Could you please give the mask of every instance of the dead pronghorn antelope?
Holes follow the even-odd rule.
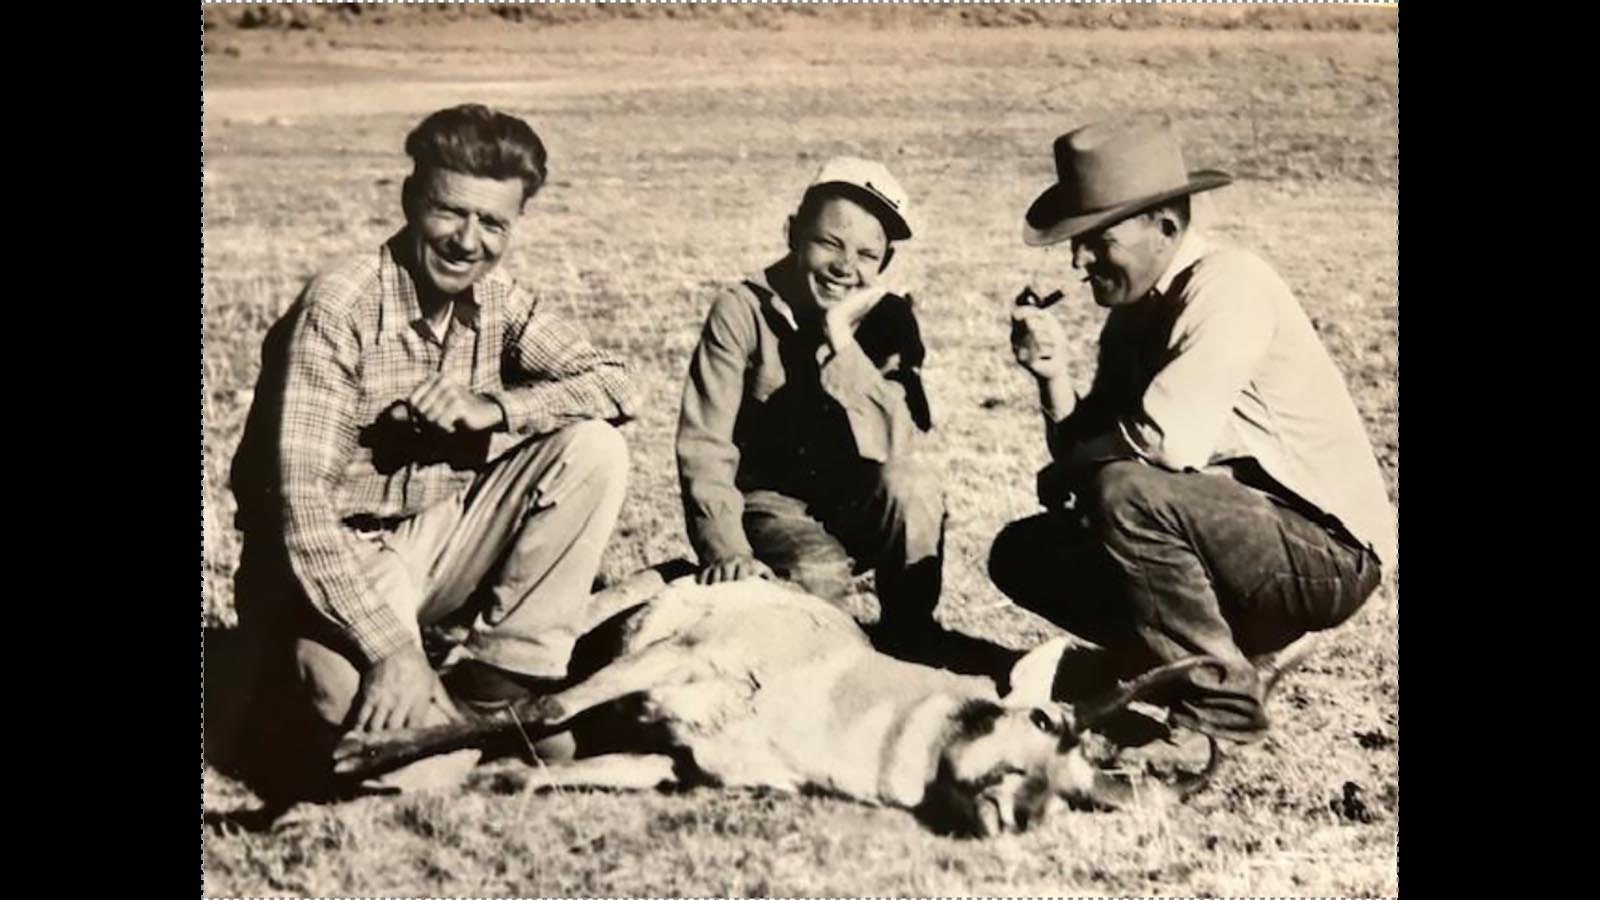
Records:
[[[1080,736],[1100,720],[1207,659],[1188,660],[1157,669],[1090,703],[1007,707],[990,680],[897,660],[874,650],[851,616],[826,602],[777,583],[755,579],[702,587],[682,578],[643,603],[623,625],[620,655],[595,673],[566,690],[516,703],[514,718],[498,715],[425,729],[347,736],[335,751],[335,772],[348,775],[368,774],[452,749],[485,744],[493,735],[521,727],[535,737],[560,731],[581,713],[606,704],[628,711],[632,752],[595,755],[539,767],[530,774],[535,787],[588,786],[641,789],[682,782],[827,792],[861,801],[910,809],[934,828],[973,836],[1024,830],[1039,820],[1052,796],[1116,807],[1130,799],[1129,785],[1090,765],[1079,750]],[[1181,797],[1204,783],[1217,759],[1214,742],[1205,772],[1157,789]]]

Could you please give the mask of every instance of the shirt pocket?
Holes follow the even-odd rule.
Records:
[[[413,334],[398,332],[383,335],[381,340],[363,349],[361,356],[363,398],[374,414],[396,400],[402,399],[434,369],[435,365],[421,345],[421,338]]]

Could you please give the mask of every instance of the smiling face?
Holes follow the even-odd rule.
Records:
[[[407,181],[406,216],[417,260],[417,277],[423,287],[450,297],[465,292],[495,268],[509,245],[512,230],[522,210],[524,185],[519,178],[497,179],[470,175],[443,169],[431,169]]]
[[[1072,264],[1074,268],[1083,270],[1097,304],[1109,308],[1134,303],[1145,297],[1160,278],[1176,249],[1176,237],[1164,222],[1173,222],[1159,212],[1136,215],[1108,227],[1077,236],[1071,240]]]
[[[881,221],[865,208],[843,197],[832,197],[821,202],[815,214],[807,220],[796,219],[791,221],[790,241],[801,282],[806,286],[810,300],[822,312],[839,303],[850,294],[876,285],[888,260],[889,244]]]

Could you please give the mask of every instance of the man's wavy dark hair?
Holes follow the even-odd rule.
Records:
[[[468,175],[502,180],[516,177],[523,182],[523,203],[535,195],[547,179],[547,154],[542,141],[527,123],[520,119],[479,104],[464,104],[432,113],[407,136],[404,149],[414,162],[416,176],[429,169],[443,169]]]

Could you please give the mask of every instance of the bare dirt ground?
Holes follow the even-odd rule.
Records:
[[[1231,170],[1239,182],[1197,199],[1199,225],[1265,255],[1294,287],[1347,376],[1398,504],[1398,59],[1393,31],[979,28],[949,18],[848,18],[819,10],[758,28],[670,19],[546,25],[490,20],[300,31],[227,29],[208,32],[205,77],[205,616],[229,624],[238,543],[225,476],[252,396],[261,337],[309,276],[339,256],[372,248],[399,227],[404,134],[425,112],[460,101],[488,102],[528,118],[550,146],[553,182],[534,202],[505,265],[635,364],[647,394],[642,418],[625,429],[633,452],[632,492],[602,570],[610,577],[686,553],[671,443],[683,373],[713,289],[780,256],[783,220],[822,158],[842,151],[884,159],[912,193],[921,229],[895,263],[918,300],[930,355],[926,370],[951,510],[943,622],[1016,648],[1055,634],[1054,626],[1011,606],[983,574],[990,539],[1005,522],[1034,512],[1033,473],[1046,459],[1032,386],[1008,358],[1006,304],[1022,285],[1072,288],[1061,306],[1087,383],[1100,315],[1071,274],[1066,252],[1023,247],[1020,214],[1052,177],[1049,141],[1066,129],[1118,110],[1159,109],[1174,116],[1192,166]],[[931,836],[908,815],[828,799],[703,790],[689,793],[524,792],[515,760],[490,764],[460,794],[299,806],[265,831],[239,825],[259,801],[235,781],[206,771],[205,890],[210,895],[902,895],[1031,894],[1392,895],[1397,892],[1398,766],[1398,581],[1391,575],[1383,592],[1273,699],[1274,736],[1241,752],[1209,791],[1172,812],[1064,813],[1029,835],[976,844]]]

